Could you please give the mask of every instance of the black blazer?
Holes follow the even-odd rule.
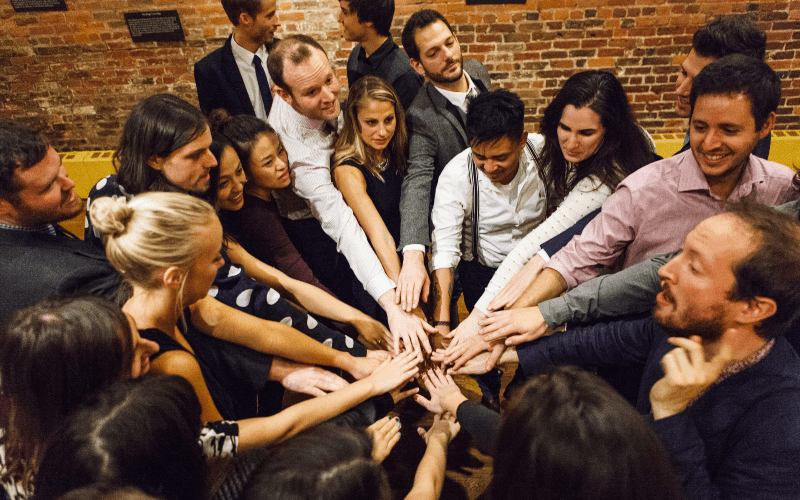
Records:
[[[76,238],[70,237],[63,233],[56,237],[47,234],[0,229],[0,314],[1,319],[14,310],[24,307],[55,293],[69,294],[74,293],[86,293],[116,298],[121,280],[118,274],[106,260],[104,252]]]
[[[212,110],[222,108],[226,110],[233,116],[240,114],[256,115],[232,51],[231,41],[233,35],[230,35],[222,47],[210,53],[194,65],[194,75],[200,108],[204,115],[208,115]]]

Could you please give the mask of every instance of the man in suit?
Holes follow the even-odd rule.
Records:
[[[408,173],[403,182],[400,206],[401,214],[401,239],[399,247],[403,252],[403,265],[399,279],[397,297],[402,308],[409,310],[418,306],[420,295],[426,300],[430,281],[424,265],[424,259],[431,235],[430,220],[433,197],[439,175],[450,160],[469,146],[464,126],[467,106],[472,97],[491,88],[489,73],[479,61],[472,59],[463,60],[459,43],[446,19],[437,11],[426,9],[414,13],[405,25],[402,35],[403,45],[410,58],[412,67],[427,80],[407,111],[407,122],[410,135]]]
[[[222,0],[222,6],[234,26],[233,34],[229,36],[224,45],[197,62],[194,67],[194,74],[200,107],[203,113],[207,115],[213,110],[222,108],[232,115],[243,114],[254,115],[264,120],[268,117],[272,102],[271,85],[267,71],[267,63],[268,53],[274,40],[274,32],[280,25],[277,13],[277,0]]]

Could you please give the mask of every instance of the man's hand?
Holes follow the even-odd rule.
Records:
[[[503,340],[506,346],[516,345],[536,339],[546,333],[548,327],[538,307],[534,307],[494,312],[478,323],[481,327],[479,333],[485,341],[490,342]]]
[[[477,309],[473,308],[473,310],[465,320],[454,330],[453,329],[447,337],[451,339],[449,346],[449,348],[454,347],[467,340],[478,335],[478,332],[480,328],[479,322],[487,316],[484,313]]]
[[[424,252],[417,250],[407,250],[403,252],[403,262],[397,284],[395,303],[399,305],[404,311],[409,312],[413,309],[419,307],[420,295],[423,301],[427,302],[430,290],[430,279],[424,264]]]
[[[371,455],[373,460],[378,463],[382,463],[400,439],[400,434],[401,424],[398,417],[392,417],[386,416],[367,427],[366,432],[372,437],[373,446]]]
[[[724,344],[710,360],[706,360],[702,339],[698,336],[693,336],[688,339],[684,338],[668,338],[669,342],[677,347],[665,355],[661,361],[664,377],[655,383],[650,392],[650,399],[655,420],[668,417],[680,413],[696,398],[717,380],[722,371],[733,359],[733,351],[730,345]]]
[[[467,399],[461,392],[451,376],[446,374],[439,368],[434,368],[428,370],[420,376],[425,387],[429,393],[431,399],[427,399],[420,395],[415,396],[415,401],[429,411],[438,414],[448,412],[454,415],[456,414],[458,406]]]
[[[495,365],[505,349],[505,346],[500,341],[488,342],[478,335],[476,335],[454,346],[452,345],[444,350],[439,349],[432,354],[431,359],[435,362],[440,363],[446,366],[451,364],[455,365],[449,371],[449,373],[461,373],[478,374],[485,373],[492,369]],[[460,371],[466,365],[474,358],[484,352],[488,352],[490,354],[483,358],[484,366],[478,368],[476,364],[470,362],[470,367],[469,371]]]
[[[424,319],[417,316],[411,312],[407,312],[399,308],[394,302],[393,297],[389,297],[390,292],[393,296],[394,291],[390,291],[383,295],[379,301],[386,311],[390,330],[393,336],[393,341],[392,350],[396,356],[400,351],[401,340],[406,350],[410,350],[421,354],[423,350],[429,354],[431,351],[431,346],[428,338],[428,334],[436,333],[436,330],[427,323]]]
[[[515,274],[496,296],[487,304],[487,309],[491,311],[501,310],[514,304],[517,300],[533,282],[544,267],[545,261],[541,256],[537,254],[529,260],[521,270]]]
[[[293,391],[314,396],[322,396],[329,392],[340,389],[348,385],[347,381],[328,371],[318,367],[293,362],[275,356],[272,362],[269,379],[278,381],[286,388]]]

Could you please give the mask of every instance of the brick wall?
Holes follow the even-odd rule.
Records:
[[[800,56],[800,16],[800,0],[769,2],[658,0],[529,0],[527,5],[465,6],[463,0],[397,0],[397,11],[392,30],[398,42],[404,20],[419,8],[434,8],[446,14],[457,34],[465,54],[485,62],[496,85],[517,91],[527,104],[529,120],[534,121],[565,79],[581,69],[607,69],[615,73],[626,89],[640,121],[651,133],[680,131],[686,124],[673,113],[676,66],[688,51],[692,33],[711,16],[720,13],[749,13],[768,34],[768,62],[783,78],[784,97],[779,111],[778,128],[800,128]],[[222,44],[231,29],[218,0],[67,0],[68,12],[15,14],[8,1],[0,5],[0,117],[18,119],[44,129],[59,150],[109,149],[115,147],[121,126],[133,105],[144,96],[169,91],[196,103],[192,72],[193,63]],[[344,63],[352,45],[341,40],[336,19],[338,4],[335,0],[278,0],[283,33],[303,32],[318,38],[333,57],[344,84]],[[175,9],[179,10],[187,42],[132,44],[123,16],[123,12]]]

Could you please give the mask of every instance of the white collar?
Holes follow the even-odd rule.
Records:
[[[458,108],[463,110],[465,101],[468,93],[474,89],[477,93],[477,88],[468,73],[464,70],[463,74],[467,77],[468,88],[468,92],[456,92],[445,90],[434,85],[437,91],[441,93],[448,101]]]
[[[231,35],[231,47],[235,59],[240,60],[249,65],[253,65],[253,56],[257,55],[261,60],[263,64],[267,61],[268,53],[265,45],[261,45],[258,50],[254,53],[242,47],[236,42],[234,37]]]

